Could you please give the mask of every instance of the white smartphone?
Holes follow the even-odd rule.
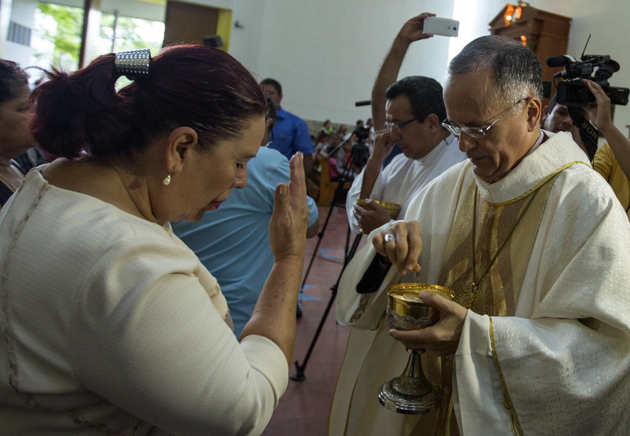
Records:
[[[434,17],[428,17],[424,19],[422,33],[429,34],[448,36],[458,36],[459,22],[456,20],[446,18]]]

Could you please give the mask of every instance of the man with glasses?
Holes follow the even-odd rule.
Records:
[[[448,116],[443,125],[459,138],[459,147],[470,159],[450,168],[414,199],[403,221],[384,225],[356,255],[342,276],[336,308],[339,321],[375,332],[363,345],[369,350],[353,368],[355,381],[350,394],[346,434],[405,436],[459,434],[626,435],[630,422],[627,406],[630,402],[630,300],[627,289],[630,278],[630,227],[625,212],[604,180],[591,168],[587,157],[567,132],[548,135],[540,129],[542,84],[541,66],[531,50],[511,40],[495,36],[484,36],[469,43],[451,62],[444,97]],[[401,372],[407,357],[406,348],[427,350],[422,356],[425,372],[439,394],[434,408],[426,415],[399,415],[380,408],[374,398],[382,383]],[[423,329],[406,331],[391,330],[383,320],[389,287],[404,282],[439,284],[451,289],[453,300],[421,291],[419,297],[439,313],[436,323]],[[357,287],[377,253],[392,263],[375,293],[357,294]]]
[[[371,201],[363,208],[355,204],[359,198],[366,198],[401,204],[400,217],[404,215],[410,200],[429,182],[449,167],[465,159],[465,155],[457,149],[457,139],[441,126],[440,122],[446,117],[441,86],[435,79],[419,76],[412,76],[396,81],[402,63],[409,46],[415,41],[432,37],[422,32],[424,19],[435,14],[425,13],[411,19],[404,24],[396,37],[375,81],[372,93],[372,111],[374,127],[376,131],[374,149],[362,173],[355,179],[347,196],[346,207],[350,227],[355,233],[362,232],[367,234],[389,221],[389,216],[385,209]],[[383,168],[384,161],[391,152],[395,144],[403,151]]]

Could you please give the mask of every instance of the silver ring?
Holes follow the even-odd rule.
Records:
[[[393,234],[389,233],[388,233],[384,235],[384,241],[385,243],[392,242],[396,239],[395,238]]]

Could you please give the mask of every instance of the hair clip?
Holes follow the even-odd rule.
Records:
[[[138,50],[120,52],[115,54],[115,73],[119,76],[125,76],[131,80],[145,79],[149,77],[150,72],[151,54],[149,49],[142,49]]]

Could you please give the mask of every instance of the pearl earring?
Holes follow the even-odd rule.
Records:
[[[168,174],[163,180],[162,182],[164,186],[169,186],[172,180],[172,178],[170,174]]]

